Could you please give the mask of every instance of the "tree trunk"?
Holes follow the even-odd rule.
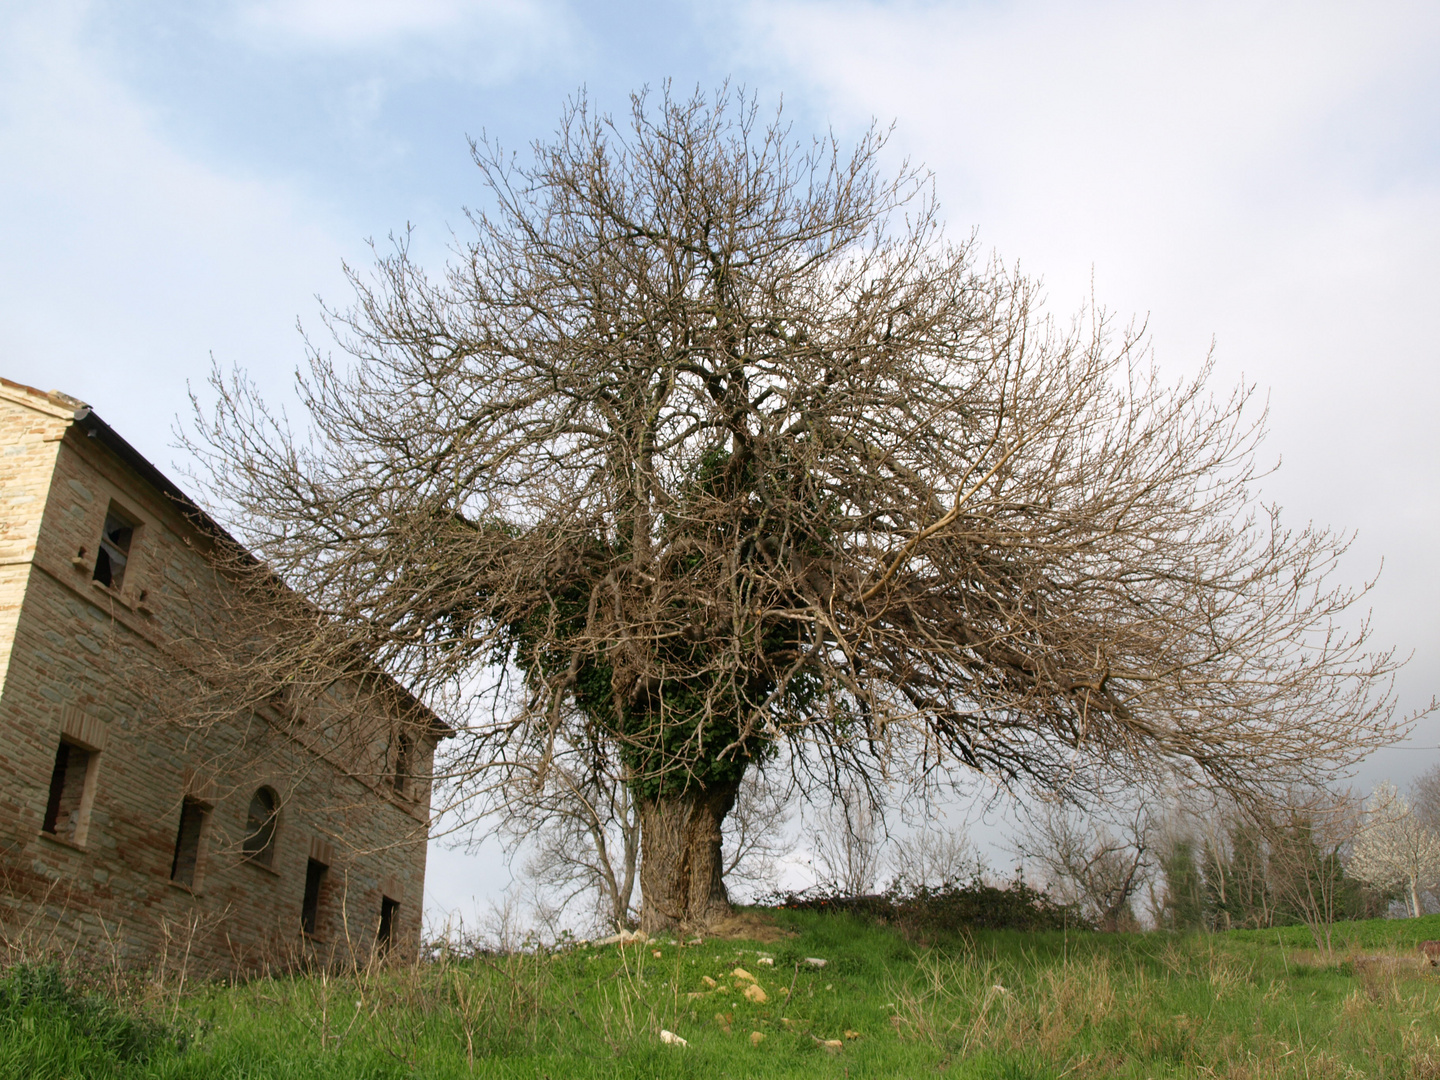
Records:
[[[738,782],[690,788],[684,792],[641,801],[641,929],[650,934],[702,927],[730,914],[731,908],[724,882],[721,850],[722,824],[735,802],[739,786]]]

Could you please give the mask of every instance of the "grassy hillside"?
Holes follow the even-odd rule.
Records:
[[[77,994],[46,970],[12,969],[0,982],[0,1077],[286,1078],[519,1077],[1011,1077],[1440,1077],[1440,971],[1417,959],[1416,941],[1440,937],[1440,917],[1337,926],[1335,960],[1322,964],[1304,928],[1205,935],[986,932],[920,946],[885,928],[847,917],[781,912],[774,922],[786,935],[770,942],[711,940],[699,945],[648,944],[442,961],[416,969],[349,976],[262,979],[239,987],[211,986],[175,995],[151,987],[143,1002]],[[662,1028],[688,1040],[688,1047],[661,1043]]]

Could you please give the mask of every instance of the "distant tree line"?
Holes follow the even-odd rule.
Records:
[[[1222,930],[1331,922],[1384,916],[1397,896],[1396,889],[1379,887],[1349,872],[1347,855],[1354,841],[1344,823],[1325,817],[1344,813],[1333,806],[1325,808],[1302,807],[1279,812],[1266,821],[1236,814],[1228,815],[1206,834],[1177,832],[1165,839],[1158,853],[1159,888],[1152,891],[1152,913],[1158,928]]]
[[[1440,910],[1440,768],[1437,764],[1413,784],[1408,799],[1389,781],[1379,784],[1364,802],[1351,793],[1326,791],[1297,795],[1266,812],[1210,806],[1205,813],[1178,812],[1154,831],[1155,873],[1150,889],[1150,913],[1157,927],[1174,930],[1225,930],[1307,924],[1321,947],[1327,949],[1332,922],[1395,915],[1414,917]]]

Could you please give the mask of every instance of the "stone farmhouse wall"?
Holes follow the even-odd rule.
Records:
[[[78,952],[93,962],[182,966],[195,973],[287,966],[307,956],[336,963],[364,962],[378,949],[414,950],[420,938],[430,791],[427,783],[397,777],[429,775],[439,724],[401,748],[394,720],[371,694],[357,720],[355,695],[334,712],[345,723],[286,724],[271,708],[238,709],[232,720],[199,731],[157,719],[178,704],[155,695],[184,695],[183,680],[147,687],[135,672],[160,656],[175,636],[194,631],[198,606],[225,603],[225,583],[200,553],[213,541],[170,483],[78,401],[0,380],[0,933],[12,949]],[[106,517],[129,523],[128,558],[109,586],[96,578]],[[256,830],[256,798],[275,805],[265,830]]]

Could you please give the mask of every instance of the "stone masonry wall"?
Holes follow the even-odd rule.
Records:
[[[48,398],[36,400],[33,393],[0,380],[0,686],[3,681],[22,601],[60,441],[71,420],[72,407]],[[0,765],[4,751],[0,746]]]
[[[0,541],[0,563],[0,656],[9,655],[0,702],[0,919],[11,944],[78,950],[132,964],[187,963],[192,971],[233,970],[291,963],[304,951],[339,960],[367,958],[374,943],[383,895],[400,902],[391,940],[407,950],[419,943],[429,790],[404,800],[384,781],[383,770],[342,769],[279,725],[242,709],[232,722],[199,733],[156,721],[174,702],[159,708],[147,694],[183,693],[183,684],[147,688],[134,672],[194,620],[185,605],[222,601],[220,583],[198,552],[205,540],[169,502],[95,439],[10,395],[0,396]],[[97,751],[86,786],[91,793],[85,825],[72,839],[41,832],[56,752],[62,737]],[[91,580],[104,515],[113,505],[138,523],[120,591]],[[281,804],[271,867],[244,858],[241,849],[251,797],[262,784],[276,790]],[[187,795],[208,807],[194,888],[170,880],[182,804]],[[300,914],[308,861],[313,855],[330,865],[314,936],[300,934]],[[417,748],[417,766],[428,771],[433,742]]]

